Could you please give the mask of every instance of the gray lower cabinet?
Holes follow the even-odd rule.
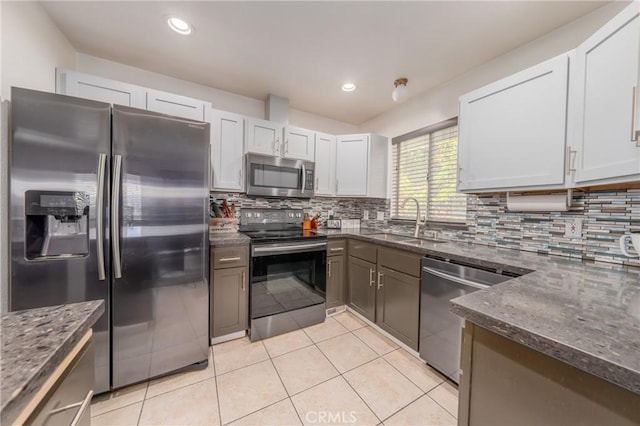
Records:
[[[345,292],[346,242],[343,238],[339,240],[329,240],[327,243],[327,257],[326,302],[326,307],[329,308],[345,305]]]
[[[212,262],[211,281],[212,289],[210,301],[211,305],[211,337],[215,338],[233,333],[244,331],[248,328],[248,247],[227,247],[212,250]]]
[[[94,348],[93,339],[90,339],[71,362],[60,378],[53,386],[47,395],[38,406],[25,424],[34,425],[90,425],[90,407],[94,386]]]
[[[378,268],[376,304],[376,324],[383,329],[414,349],[418,349],[419,329],[420,280],[421,279],[380,266]]]
[[[389,248],[359,241],[349,240],[348,284],[348,306],[413,349],[418,350],[419,337],[420,287],[420,263],[423,256],[408,251]]]
[[[349,306],[364,317],[373,322],[375,321],[376,301],[375,303],[376,288],[373,284],[375,279],[376,264],[357,258],[353,256],[349,256],[349,264],[348,268],[349,282]]]

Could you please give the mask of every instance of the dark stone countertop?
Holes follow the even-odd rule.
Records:
[[[242,233],[237,232],[233,233],[211,233],[209,238],[211,247],[220,247],[229,246],[248,245],[250,242],[250,238]]]
[[[1,383],[0,388],[0,397],[1,401],[0,418],[2,424],[12,424],[44,383],[104,312],[104,302],[100,300],[5,313],[0,318],[1,337],[0,366]]]
[[[640,269],[601,262],[588,262],[515,250],[503,249],[463,242],[428,242],[421,246],[382,240],[372,233],[381,231],[365,229],[321,230],[330,238],[352,238],[432,256],[460,261],[474,265],[491,267],[524,275],[507,282],[451,300],[451,311],[478,325],[640,395]]]

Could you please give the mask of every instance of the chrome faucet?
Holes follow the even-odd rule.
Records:
[[[418,239],[420,228],[425,226],[426,224],[426,218],[422,221],[420,214],[420,205],[417,199],[412,197],[411,197],[404,199],[400,207],[404,208],[406,204],[409,200],[415,201],[417,209],[416,216],[416,224],[415,226],[414,237]]]

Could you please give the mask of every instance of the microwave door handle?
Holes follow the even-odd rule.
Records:
[[[301,194],[304,194],[306,186],[306,169],[304,164],[302,164],[302,185]]]

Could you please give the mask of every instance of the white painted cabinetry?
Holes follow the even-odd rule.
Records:
[[[314,161],[315,155],[315,132],[310,130],[290,126],[284,127],[284,143],[281,155],[286,158],[306,160],[307,161]]]
[[[91,75],[74,71],[62,69],[56,69],[56,93],[109,103],[116,105],[121,105],[144,109],[146,109],[146,89],[138,86]]]
[[[476,90],[460,97],[458,162],[459,166],[458,190],[462,192],[476,192],[517,189],[563,188],[565,184],[565,160],[569,55],[564,54]]]
[[[572,129],[572,137],[574,141],[576,174],[575,179],[577,185],[588,185],[637,181],[640,177],[640,149],[635,130],[640,126],[634,119],[637,113],[638,100],[633,98],[638,86],[640,38],[640,19],[637,1],[633,3],[576,49],[576,63],[571,72],[572,83],[570,95],[573,124]]]
[[[316,178],[315,187],[315,195],[335,195],[336,167],[336,136],[324,133],[316,132],[315,135],[315,174]]]
[[[281,124],[265,120],[254,118],[247,118],[245,122],[246,152],[250,152],[254,153],[279,156],[281,155],[282,145],[283,126]]]
[[[152,111],[192,120],[203,121],[207,120],[206,114],[211,108],[211,104],[200,100],[151,89],[146,89],[146,109]]]
[[[214,110],[211,115],[211,140],[212,188],[213,190],[230,191],[234,191],[241,192],[244,188],[244,117],[228,112]]]
[[[388,146],[388,139],[380,136],[368,134],[357,134],[353,135],[343,135],[337,136],[336,151],[336,196],[365,196],[375,198],[385,198],[386,194]]]

